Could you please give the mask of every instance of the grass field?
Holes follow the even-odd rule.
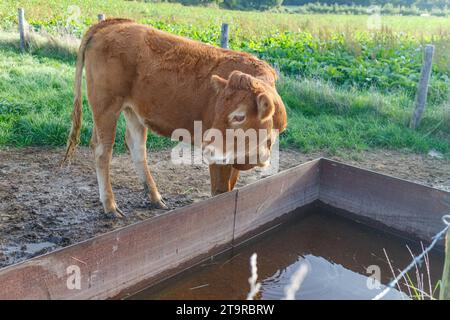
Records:
[[[189,26],[195,32],[204,34],[206,29],[212,34],[218,34],[221,22],[229,22],[234,26],[234,38],[247,38],[251,36],[257,37],[273,34],[275,30],[282,32],[287,31],[312,31],[317,34],[324,30],[345,31],[350,29],[367,30],[367,16],[359,15],[310,15],[288,14],[265,12],[246,12],[225,10],[208,7],[189,7],[178,4],[152,3],[146,3],[142,1],[98,0],[94,2],[87,0],[3,0],[0,4],[0,19],[3,27],[13,27],[17,24],[16,17],[17,7],[25,7],[30,24],[48,27],[64,26],[70,16],[76,17],[76,12],[70,10],[69,6],[78,6],[80,10],[79,18],[71,21],[81,29],[95,21],[98,13],[106,13],[108,17],[116,16],[129,17],[140,21],[170,24],[173,29]],[[450,35],[450,19],[443,17],[420,17],[386,16],[382,18],[383,25],[394,31],[404,32],[422,36],[445,34]]]
[[[231,45],[233,49],[252,52],[278,66],[283,74],[277,86],[289,110],[289,124],[287,132],[282,136],[282,146],[296,147],[303,151],[324,150],[339,152],[382,147],[422,153],[435,149],[450,159],[450,19],[434,17],[382,17],[383,29],[377,32],[367,32],[367,16],[306,15],[226,11],[213,8],[184,7],[172,4],[156,4],[128,1],[96,1],[95,5],[88,1],[53,1],[29,0],[25,1],[3,1],[0,5],[0,28],[4,30],[15,28],[17,6],[24,6],[29,23],[35,30],[44,29],[55,35],[68,34],[64,28],[70,13],[67,6],[76,4],[81,10],[78,19],[70,20],[69,32],[79,37],[88,26],[95,21],[97,13],[104,12],[108,16],[119,16],[132,18],[164,30],[213,44],[218,44],[221,22],[231,22]],[[75,51],[74,40],[63,43],[52,41],[53,46],[38,44],[32,47],[30,54],[20,54],[17,48],[17,35],[3,32],[0,38],[0,146],[64,145],[70,123]],[[420,72],[422,44],[431,42],[437,45],[428,105],[421,127],[415,132],[406,126],[412,113],[415,88]],[[82,132],[82,143],[86,145],[90,137],[91,119],[85,100],[84,126]],[[149,144],[152,149],[169,145],[169,140],[152,135]],[[123,151],[124,122],[122,118],[118,132],[116,151]]]

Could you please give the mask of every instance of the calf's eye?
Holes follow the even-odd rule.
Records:
[[[234,115],[232,119],[232,123],[233,122],[239,123],[244,121],[245,119],[245,115]]]

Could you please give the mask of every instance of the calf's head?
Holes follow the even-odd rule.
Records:
[[[232,164],[234,168],[241,170],[247,170],[257,166],[266,166],[269,162],[272,147],[277,137],[286,127],[286,111],[283,103],[275,88],[274,79],[254,77],[239,71],[233,71],[226,80],[216,75],[212,76],[211,81],[217,95],[214,118],[212,128],[206,132],[204,142],[204,150],[210,163],[223,164]]]

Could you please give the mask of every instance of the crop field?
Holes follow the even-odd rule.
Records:
[[[161,4],[130,1],[92,1],[82,0],[45,1],[39,0],[15,1],[5,0],[0,5],[0,146],[64,145],[70,124],[75,57],[77,42],[87,27],[96,22],[97,13],[105,13],[107,17],[127,17],[163,30],[212,44],[219,45],[221,22],[230,23],[230,45],[232,49],[250,52],[269,62],[280,70],[279,90],[288,108],[289,116],[288,130],[283,134],[281,141],[283,147],[291,147],[303,151],[325,150],[334,153],[379,148],[386,148],[425,154],[432,150],[442,153],[450,161],[450,19],[443,17],[382,16],[380,29],[368,30],[368,15],[314,15],[229,11],[216,8],[187,7],[176,4]],[[414,97],[422,63],[423,44],[433,43],[436,48],[426,110],[419,130],[408,129],[408,123],[413,111]],[[21,54],[18,49],[17,20],[17,7],[25,7],[27,21],[40,40],[32,43],[29,54]],[[89,141],[92,119],[85,99],[84,125],[82,132],[82,143],[86,145]],[[161,148],[170,144],[170,140],[152,135],[148,145],[152,148]],[[118,132],[116,151],[123,151],[124,122],[122,118]]]

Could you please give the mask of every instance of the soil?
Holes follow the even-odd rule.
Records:
[[[92,152],[87,148],[79,148],[70,166],[60,167],[59,163],[63,154],[63,149],[32,148],[18,149],[0,149],[0,268],[8,265],[75,243],[129,224],[163,214],[168,211],[152,209],[134,170],[130,157],[126,154],[114,155],[112,163],[112,173],[113,187],[118,205],[127,215],[127,219],[113,219],[106,217],[98,198],[98,192]],[[293,150],[280,150],[280,171],[322,156],[412,181],[450,191],[450,162],[424,155],[411,154],[394,151],[366,151],[355,154],[351,153],[332,156],[322,153],[303,154]],[[209,174],[207,165],[175,165],[170,160],[170,149],[149,153],[149,165],[163,198],[171,210],[209,197]],[[244,172],[237,183],[239,187],[257,180],[268,173],[263,170],[256,169]]]

